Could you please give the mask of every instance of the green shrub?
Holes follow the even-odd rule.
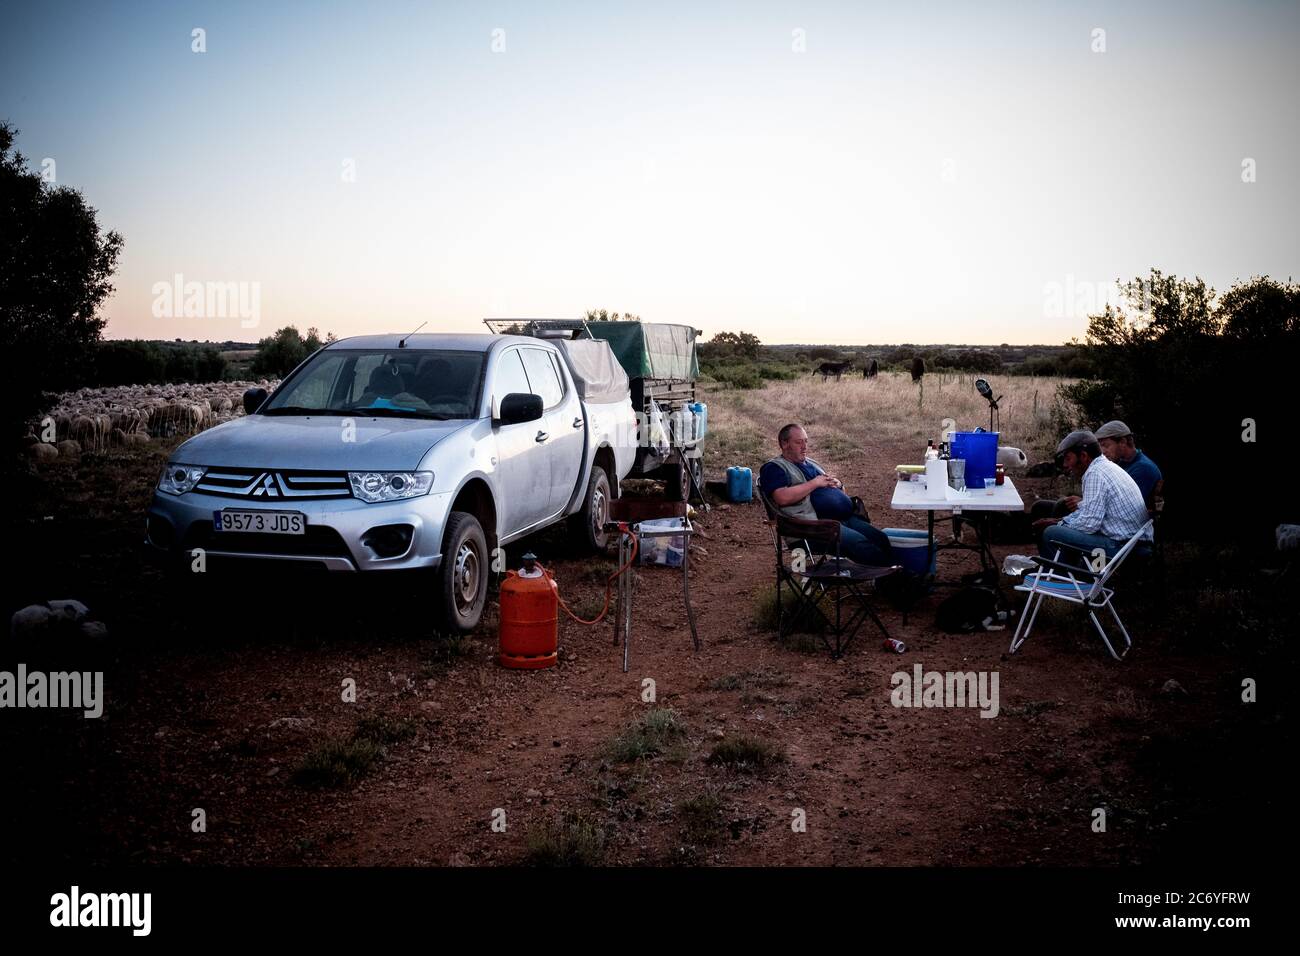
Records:
[[[315,788],[338,786],[353,783],[368,772],[374,763],[383,753],[382,746],[369,738],[354,738],[346,740],[333,739],[322,742],[308,752],[294,769],[292,779],[301,786]]]
[[[686,735],[686,726],[680,715],[672,708],[654,708],[641,715],[625,730],[607,746],[608,758],[617,763],[627,763],[662,754],[683,741]]]

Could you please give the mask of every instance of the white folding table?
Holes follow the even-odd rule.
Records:
[[[980,554],[982,569],[996,568],[996,563],[989,545],[986,521],[976,520],[969,521],[976,532],[977,543],[973,546],[963,543],[955,534],[952,542],[939,546],[934,541],[935,511],[949,511],[955,516],[967,517],[969,513],[981,513],[1023,511],[1024,504],[1011,479],[1006,477],[1003,485],[995,486],[991,495],[984,489],[955,490],[945,485],[943,495],[934,495],[929,492],[924,481],[896,481],[890,508],[907,511],[926,511],[928,515],[928,567],[934,562],[937,551],[951,548],[973,550]]]

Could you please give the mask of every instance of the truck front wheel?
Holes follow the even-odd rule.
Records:
[[[609,503],[612,497],[610,481],[603,467],[599,465],[593,465],[585,499],[582,508],[571,518],[571,532],[591,550],[599,554],[607,551],[612,535],[604,526],[609,519]]]
[[[439,569],[441,593],[445,623],[452,633],[468,633],[476,627],[482,615],[486,601],[488,574],[490,566],[485,536],[479,521],[471,514],[463,512],[452,512],[448,520],[445,534],[442,564]]]

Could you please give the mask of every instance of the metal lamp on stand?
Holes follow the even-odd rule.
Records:
[[[990,422],[989,431],[994,432],[1000,431],[1000,415],[999,402],[1003,396],[993,397],[992,390],[987,381],[981,378],[975,381],[975,386],[980,395],[988,401],[989,405]],[[995,428],[995,418],[997,423]]]

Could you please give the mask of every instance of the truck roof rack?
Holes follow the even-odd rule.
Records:
[[[582,332],[586,338],[593,338],[585,319],[510,318],[498,319],[490,319],[484,318],[483,322],[493,334],[511,334],[511,330],[519,330],[512,333],[540,337],[559,337],[557,336],[543,336],[542,333],[573,332]]]

